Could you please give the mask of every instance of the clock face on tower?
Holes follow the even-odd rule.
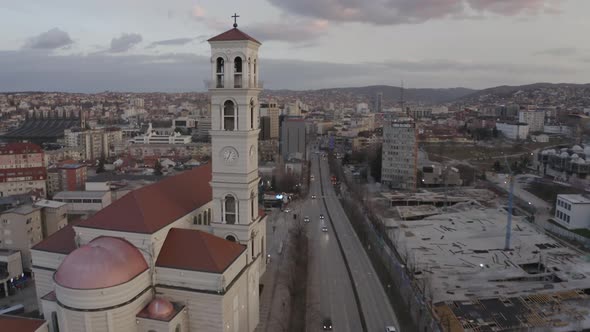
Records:
[[[239,156],[237,151],[235,148],[231,147],[225,147],[221,150],[220,155],[223,161],[227,164],[232,164],[236,162]]]

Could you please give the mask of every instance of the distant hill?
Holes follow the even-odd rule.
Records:
[[[302,91],[282,90],[266,90],[265,93],[269,95],[280,96],[296,96],[335,97],[339,95],[344,97],[364,99],[373,101],[377,93],[383,93],[383,103],[394,102],[398,102],[401,97],[401,87],[378,85],[376,86],[357,87],[345,88],[334,88]],[[448,89],[404,89],[404,100],[410,102],[439,103],[449,102],[477,92],[477,90],[462,88],[450,88]]]
[[[590,88],[590,84],[580,84],[558,83],[535,83],[530,85],[512,86],[504,85],[475,91],[472,93],[460,97],[455,101],[473,101],[485,99],[508,99],[513,97],[518,92],[529,94],[548,95],[554,94],[560,91],[569,90],[575,92],[584,92]]]

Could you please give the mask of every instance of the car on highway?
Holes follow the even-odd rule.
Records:
[[[323,330],[328,331],[328,330],[332,330],[332,320],[329,318],[327,318],[323,320],[322,325],[323,326]]]
[[[324,215],[322,214],[321,213],[319,218],[323,220],[324,219]]]
[[[286,213],[292,212],[291,211],[291,209],[289,208],[287,208],[283,211]]]
[[[315,179],[314,175],[311,175],[310,178],[312,181]]]
[[[310,221],[310,219],[307,215],[306,217],[305,215],[304,220],[305,223],[309,223]]]
[[[311,196],[312,199],[316,199],[316,195],[315,194]]]
[[[325,220],[321,219],[321,228],[322,232],[328,232],[328,228],[326,223]]]
[[[391,326],[386,326],[385,328],[385,332],[395,332],[397,331],[395,327]]]

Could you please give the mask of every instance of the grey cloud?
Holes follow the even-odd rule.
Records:
[[[60,48],[68,46],[72,44],[73,42],[68,33],[63,31],[58,28],[54,28],[46,32],[40,34],[31,38],[25,43],[24,48],[35,49],[42,49],[51,50]]]
[[[431,19],[436,19],[448,17],[457,18],[468,17],[473,15],[477,17],[482,14],[515,15],[523,13],[530,14],[542,12],[551,12],[551,6],[557,0],[425,0],[397,0],[377,1],[355,0],[325,0],[321,1],[315,0],[268,0],[274,5],[288,12],[308,17],[347,22],[360,22],[381,25],[389,25],[409,23],[421,23]]]
[[[311,21],[306,20],[299,22],[273,23],[267,23],[253,24],[248,26],[247,32],[263,42],[266,41],[277,41],[292,42],[296,43],[305,42],[316,39],[324,33],[327,27],[327,22]]]
[[[194,38],[175,38],[177,39],[172,39],[164,40],[153,42],[149,45],[152,46],[165,46],[184,45],[194,40]]]
[[[211,74],[209,57],[190,54],[132,55],[115,56],[106,54],[56,56],[26,50],[16,51],[0,51],[0,68],[4,68],[0,80],[0,91],[56,91],[79,92],[122,91],[153,92],[205,91],[203,81],[208,79]],[[413,62],[393,61],[382,63],[341,64],[292,60],[265,59],[260,71],[267,89],[292,89],[301,90],[334,87],[344,87],[382,84],[397,85],[402,78],[408,86],[437,88],[462,86],[481,88],[505,84],[515,85],[543,81],[563,81],[581,84],[590,73],[586,70],[576,70],[575,66],[559,65],[542,67],[534,65],[476,64],[447,61],[431,61]]]
[[[113,38],[111,41],[109,52],[116,53],[126,52],[134,46],[139,43],[143,40],[142,36],[140,34],[132,33],[124,33],[119,37]]]
[[[534,55],[540,55],[559,56],[570,56],[575,55],[580,51],[576,48],[570,47],[565,47],[561,48],[555,48],[543,50],[534,53]]]

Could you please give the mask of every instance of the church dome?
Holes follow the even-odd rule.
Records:
[[[55,274],[54,278],[56,283],[63,287],[75,289],[95,289],[111,287],[128,282],[144,271],[149,268],[142,254],[131,244],[125,240],[119,238],[107,237],[99,237],[87,244],[71,252],[63,261]]]
[[[170,315],[174,313],[174,308],[171,302],[165,299],[161,298],[154,298],[150,303],[147,308],[148,312],[150,318],[155,319],[167,319]]]

